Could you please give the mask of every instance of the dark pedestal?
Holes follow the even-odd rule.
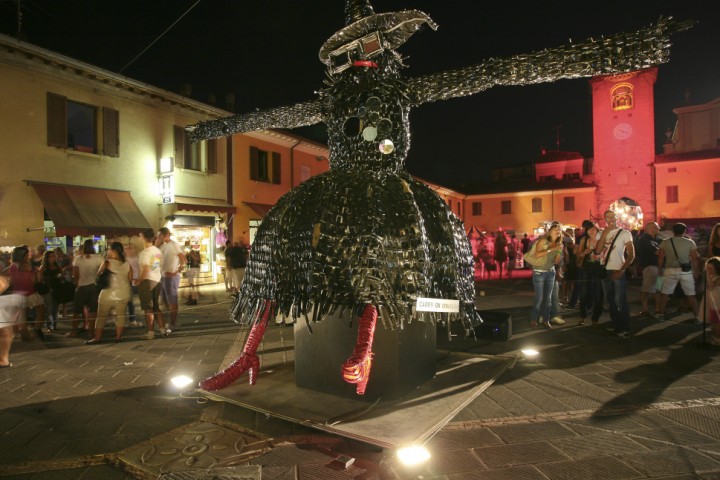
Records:
[[[400,330],[390,330],[383,327],[379,318],[374,339],[372,368],[364,397],[356,394],[356,385],[347,383],[342,379],[341,366],[353,352],[356,341],[359,319],[355,319],[350,327],[347,317],[327,316],[322,322],[311,324],[313,333],[309,332],[304,321],[298,321],[294,327],[295,353],[295,380],[298,387],[334,394],[342,397],[372,400],[379,398],[396,398],[410,392],[436,374],[436,327],[430,323],[415,321]]]

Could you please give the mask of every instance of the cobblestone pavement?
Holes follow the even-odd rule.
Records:
[[[566,324],[548,331],[529,329],[529,309],[533,296],[529,279],[484,281],[478,288],[478,308],[503,311],[513,314],[513,337],[509,342],[455,338],[450,342],[440,339],[438,348],[492,355],[512,355],[519,361],[464,409],[427,444],[432,456],[428,463],[413,470],[401,467],[391,453],[223,403],[216,403],[171,389],[168,378],[182,372],[198,378],[214,373],[243,331],[227,318],[228,296],[217,287],[208,287],[198,306],[181,308],[181,328],[166,338],[141,342],[141,328],[128,329],[125,342],[85,346],[82,339],[62,337],[63,329],[44,340],[15,341],[11,355],[14,367],[0,370],[0,477],[12,479],[236,478],[291,479],[382,479],[389,478],[464,479],[720,479],[720,356],[717,351],[698,346],[703,331],[685,312],[660,323],[651,318],[633,318],[633,337],[618,340],[601,328],[577,325],[577,310],[562,310]],[[631,310],[638,311],[637,285],[630,285]],[[529,359],[519,351],[531,346],[541,353]],[[347,469],[337,458],[342,454],[355,460]],[[280,330],[287,336],[289,329],[268,329],[268,336]]]

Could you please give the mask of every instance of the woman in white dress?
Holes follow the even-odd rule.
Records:
[[[107,269],[111,272],[109,280],[108,287],[101,290],[98,302],[98,314],[95,329],[94,338],[85,342],[87,346],[101,343],[105,325],[109,314],[114,308],[116,315],[116,329],[115,342],[121,342],[127,318],[126,313],[127,305],[130,299],[131,285],[133,273],[130,263],[126,261],[123,245],[119,242],[113,242],[108,251],[106,260],[99,269],[98,275]]]

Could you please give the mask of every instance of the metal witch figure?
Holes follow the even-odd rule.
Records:
[[[346,26],[334,34],[321,48],[319,58],[328,68],[327,88],[320,91],[317,98],[303,103],[200,123],[188,128],[193,141],[270,128],[291,128],[324,122],[328,129],[331,170],[306,181],[280,199],[258,229],[241,289],[231,309],[233,319],[252,325],[242,356],[227,369],[199,383],[202,389],[222,389],[248,370],[251,384],[255,382],[259,365],[255,352],[269,320],[276,315],[318,322],[326,316],[360,318],[357,347],[342,368],[344,380],[357,384],[357,393],[364,393],[370,370],[372,342],[377,317],[386,328],[403,328],[404,321],[475,320],[472,252],[462,223],[435,192],[409,175],[403,167],[410,145],[409,110],[424,103],[475,94],[497,85],[525,85],[562,79],[614,74],[651,67],[669,61],[669,34],[690,27],[667,18],[642,30],[525,55],[489,61],[462,69],[412,78],[401,76],[402,58],[395,50],[423,25],[438,28],[426,14],[415,10],[375,14],[368,0],[346,0]],[[440,314],[415,311],[418,297],[458,299],[461,307],[458,314]]]

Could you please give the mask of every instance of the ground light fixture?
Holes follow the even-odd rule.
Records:
[[[398,449],[396,453],[398,459],[403,466],[410,467],[421,465],[431,457],[430,453],[424,446],[414,445],[409,446]]]
[[[186,375],[179,375],[171,378],[171,382],[173,386],[179,389],[183,389],[189,385],[194,383],[194,380],[190,377]]]
[[[531,348],[526,348],[521,350],[521,353],[527,358],[533,358],[538,356],[540,352],[538,350]]]

